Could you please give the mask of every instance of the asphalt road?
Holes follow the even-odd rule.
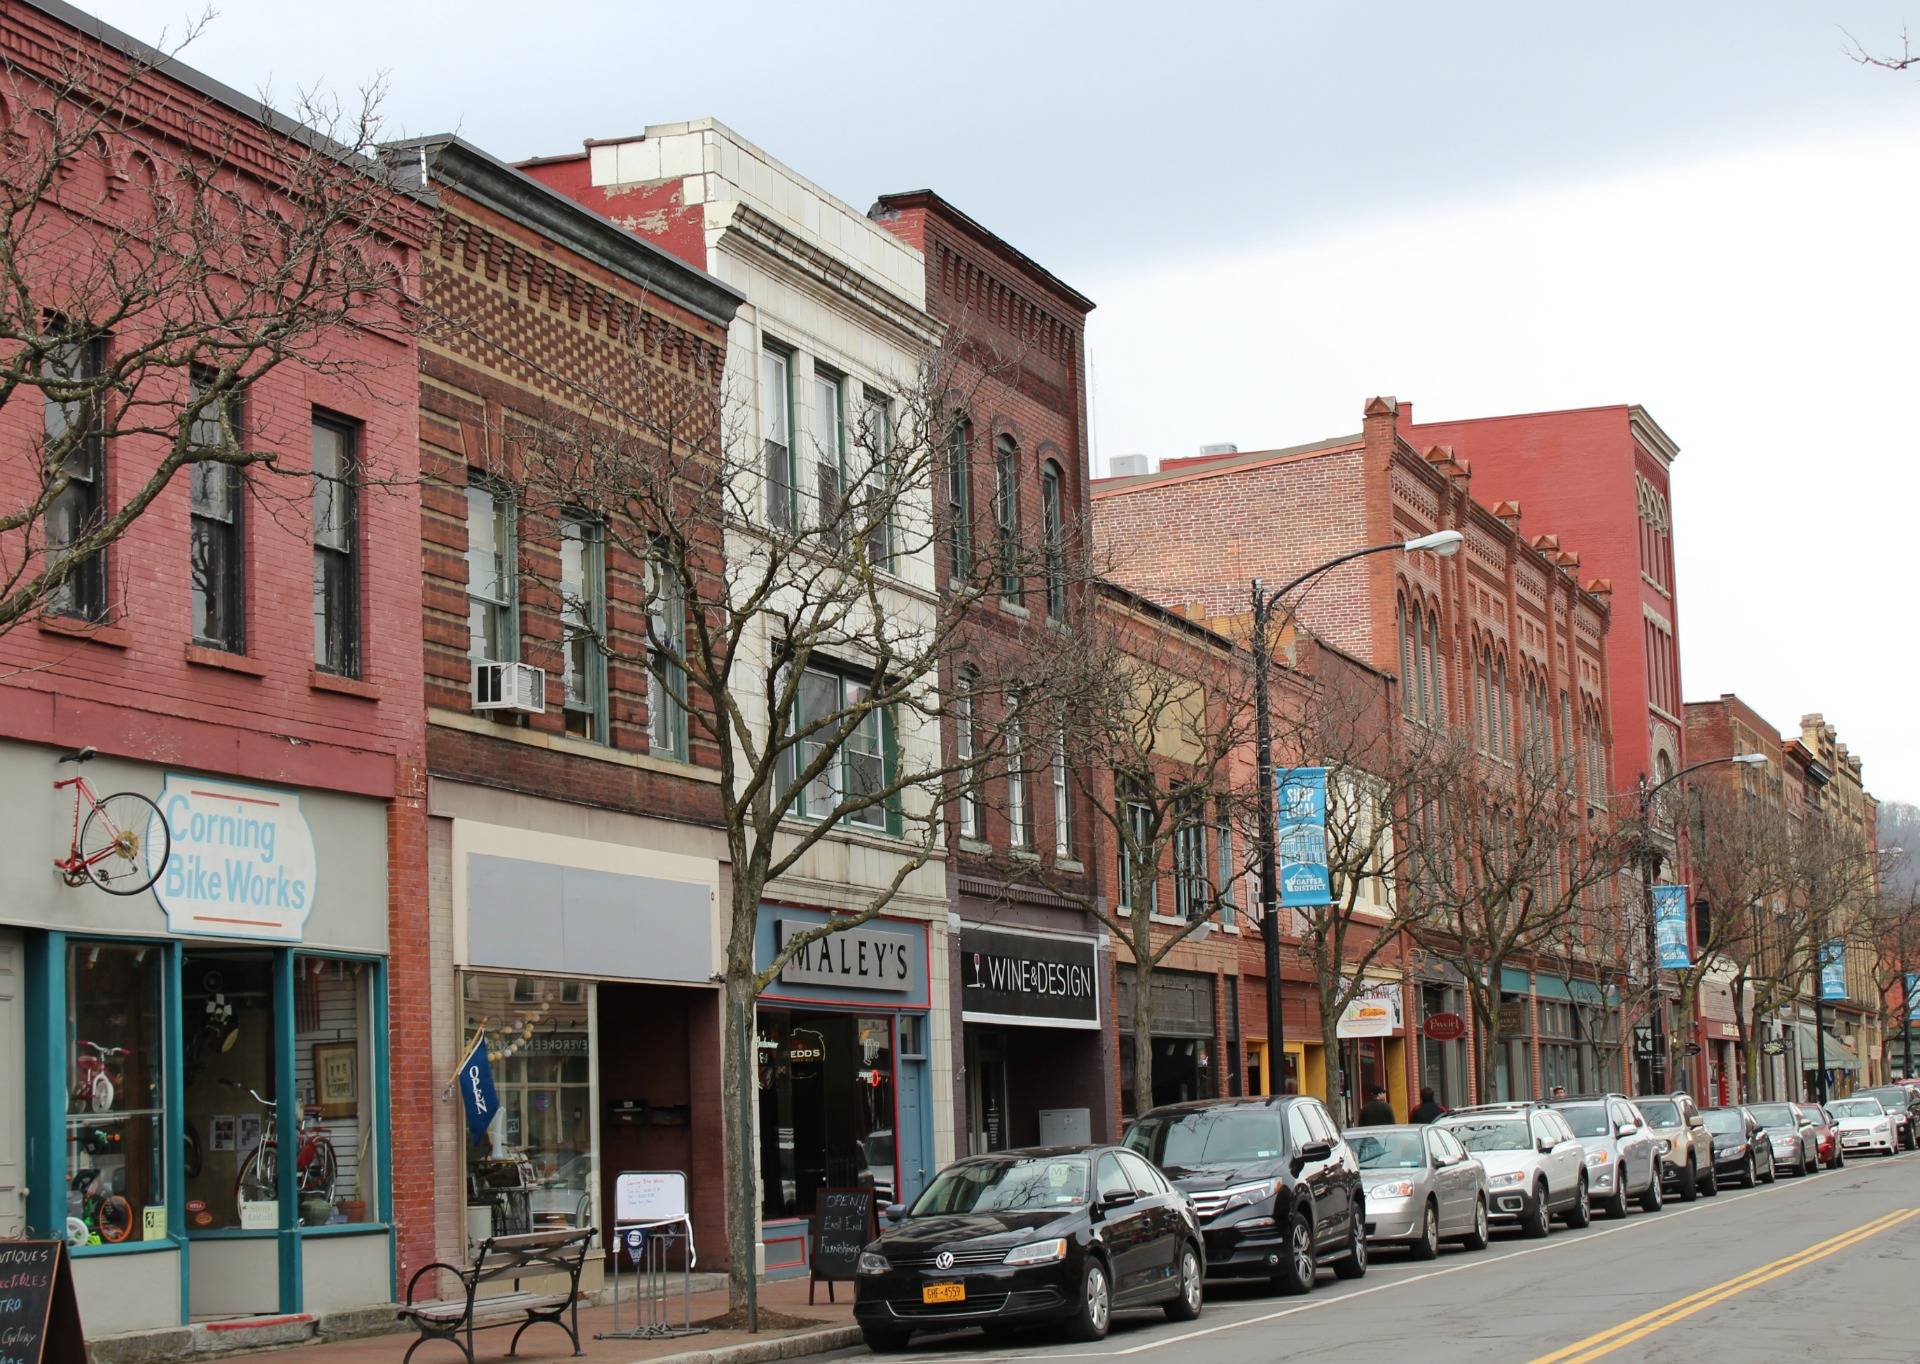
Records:
[[[989,1350],[978,1331],[919,1337],[901,1359],[952,1364],[1012,1360],[1132,1360],[1144,1364],[1269,1364],[1272,1360],[1487,1361],[1575,1364],[1602,1358],[1619,1361],[1899,1361],[1920,1361],[1920,1155],[1853,1158],[1843,1169],[1706,1198],[1572,1232],[1558,1226],[1545,1242],[1498,1231],[1491,1249],[1476,1254],[1446,1247],[1437,1261],[1419,1265],[1390,1250],[1378,1253],[1365,1280],[1343,1283],[1324,1270],[1312,1295],[1289,1299],[1228,1285],[1211,1285],[1201,1319],[1175,1326],[1158,1311],[1117,1314],[1109,1338],[1095,1347],[1064,1342],[1055,1334],[1034,1331]],[[857,1348],[827,1358],[866,1356]]]

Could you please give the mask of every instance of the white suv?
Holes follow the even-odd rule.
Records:
[[[1591,1217],[1584,1147],[1562,1116],[1539,1102],[1512,1102],[1456,1109],[1438,1120],[1486,1168],[1492,1220],[1518,1224],[1528,1236],[1541,1237],[1550,1234],[1552,1217],[1560,1216],[1570,1228],[1585,1228]]]

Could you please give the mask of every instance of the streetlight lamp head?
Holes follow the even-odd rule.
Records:
[[[1759,752],[1753,752],[1736,755],[1731,758],[1731,763],[1743,765],[1761,765],[1767,762],[1766,754]]]
[[[1426,551],[1441,557],[1449,557],[1458,551],[1464,539],[1462,531],[1449,529],[1420,536],[1404,542],[1403,549],[1408,552]]]

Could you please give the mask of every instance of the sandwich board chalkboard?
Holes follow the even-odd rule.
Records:
[[[86,1351],[70,1264],[63,1241],[0,1241],[0,1364],[86,1364]]]
[[[813,1285],[823,1281],[829,1284],[829,1300],[834,1301],[833,1281],[855,1279],[860,1254],[877,1233],[875,1197],[871,1189],[843,1188],[821,1188],[817,1193],[813,1243],[809,1256],[811,1275],[809,1302],[813,1299]]]

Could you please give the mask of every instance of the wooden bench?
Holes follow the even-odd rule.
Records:
[[[462,1349],[469,1364],[474,1364],[473,1331],[519,1324],[506,1353],[513,1356],[522,1333],[535,1323],[550,1322],[570,1334],[576,1358],[582,1355],[577,1322],[577,1300],[580,1275],[596,1230],[565,1228],[492,1237],[481,1243],[473,1265],[466,1270],[438,1261],[421,1268],[409,1281],[406,1305],[399,1310],[398,1318],[417,1327],[421,1335],[402,1357],[405,1364],[421,1345],[433,1340],[447,1340]],[[415,1303],[413,1294],[423,1278],[437,1270],[453,1273],[465,1287],[465,1297]],[[538,1293],[519,1290],[519,1281],[526,1276],[565,1273],[569,1284],[564,1292]],[[507,1294],[480,1296],[480,1285],[512,1278],[515,1291]]]

